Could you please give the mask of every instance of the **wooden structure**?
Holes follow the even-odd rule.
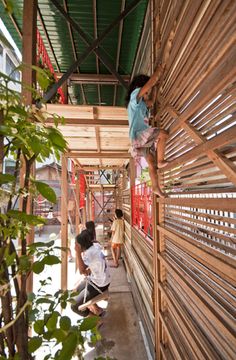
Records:
[[[47,112],[62,115],[66,118],[66,124],[59,127],[68,141],[68,152],[62,157],[62,188],[64,200],[62,204],[62,246],[67,246],[67,161],[70,157],[81,171],[88,172],[106,168],[120,169],[121,175],[117,189],[118,204],[123,206],[125,222],[125,263],[136,303],[141,316],[153,356],[158,359],[234,359],[236,355],[235,322],[235,294],[236,264],[235,260],[236,210],[236,121],[235,117],[236,43],[236,2],[232,0],[191,0],[150,0],[139,47],[130,78],[137,72],[150,72],[160,65],[160,76],[157,88],[157,96],[152,125],[159,125],[169,133],[164,159],[169,161],[168,166],[158,172],[167,196],[164,200],[153,196],[153,240],[148,240],[132,223],[131,189],[135,182],[135,165],[128,152],[129,147],[127,114],[125,108],[117,107],[57,105],[47,105]],[[67,258],[63,254],[61,288],[67,288]],[[95,84],[100,86],[99,79],[94,77]],[[47,123],[51,124],[52,118],[48,115]],[[130,187],[125,179],[129,176]],[[121,77],[124,87],[127,82]],[[76,186],[76,193],[79,198],[79,190]],[[80,219],[77,215],[77,227]]]
[[[161,63],[164,69],[159,82],[155,115],[153,124],[160,122],[162,127],[169,132],[165,155],[170,164],[159,174],[168,197],[164,199],[154,198],[154,222],[155,236],[153,246],[142,237],[136,229],[131,227],[129,192],[124,192],[124,205],[126,221],[126,262],[141,313],[151,342],[155,343],[157,359],[234,359],[236,354],[235,321],[235,272],[236,174],[235,158],[236,152],[235,92],[236,67],[235,34],[236,27],[235,1],[153,1],[153,47],[154,67]],[[163,50],[171,34],[172,40],[169,45],[170,55],[167,61],[163,63]],[[153,260],[154,272],[151,265]]]

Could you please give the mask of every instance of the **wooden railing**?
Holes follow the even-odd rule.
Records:
[[[153,234],[153,230],[152,207],[152,188],[145,183],[141,183],[132,187],[131,192],[132,215],[132,226],[134,226],[143,233],[144,236],[152,240]]]

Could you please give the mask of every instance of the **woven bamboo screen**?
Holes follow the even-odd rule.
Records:
[[[155,268],[155,279],[156,347],[158,359],[236,359],[235,287],[236,275],[236,142],[236,0],[155,0],[153,4],[153,30],[155,67],[162,64],[160,80],[158,86],[157,106],[155,110],[155,121],[170,133],[166,146],[165,157],[170,163],[159,174],[168,197],[164,199],[157,199],[157,230],[154,246]]]

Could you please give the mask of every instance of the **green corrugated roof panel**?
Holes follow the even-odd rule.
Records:
[[[50,0],[38,0],[38,4],[56,57],[59,65],[59,72],[65,72],[74,61],[74,55],[67,21],[62,16]],[[124,19],[118,70],[119,74],[131,74],[132,69],[141,33],[148,0],[142,0],[133,12]],[[68,12],[71,17],[76,21],[87,35],[92,43],[94,39],[94,17],[93,0],[67,0]],[[96,0],[97,24],[97,32],[99,36],[121,12],[122,0]],[[119,24],[103,40],[100,47],[107,56],[114,67],[116,67],[118,38],[119,32]],[[20,38],[3,6],[2,2],[0,2],[0,15],[20,50],[21,50],[21,42]],[[91,53],[79,67],[81,73],[97,74],[96,55]],[[98,85],[93,85],[83,84],[86,99],[88,104],[98,104]],[[101,100],[102,104],[113,105],[114,86],[108,85],[101,85]],[[75,30],[72,29],[76,51],[78,58],[84,52],[87,46]],[[57,66],[42,28],[40,21],[38,21],[38,28],[42,37],[54,68],[57,72]],[[17,0],[17,12],[13,14],[21,30],[22,27],[22,14],[23,0]],[[121,85],[117,87],[116,105],[120,106],[124,106],[125,90]],[[73,84],[72,91],[78,104],[83,103],[83,99],[80,85]],[[110,72],[103,63],[99,60],[99,73],[104,74],[109,74]],[[133,0],[126,0],[125,5],[129,5]],[[64,6],[64,0],[58,0],[61,6]]]

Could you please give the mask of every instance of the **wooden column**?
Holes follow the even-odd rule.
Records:
[[[134,159],[130,159],[129,165],[130,171],[129,170],[130,176],[130,207],[131,225],[131,245],[133,242],[133,236],[132,219],[132,210],[133,212],[132,205],[132,188],[135,184],[136,172],[135,163]]]
[[[36,64],[36,42],[37,36],[36,38],[37,28],[37,0],[24,0],[23,15],[23,32],[22,55],[22,62],[28,66],[23,67],[22,74],[22,80],[23,84],[25,84],[30,87],[36,84],[36,74],[34,70],[33,70],[31,66]],[[32,93],[23,86],[22,91],[22,95],[24,99],[26,105],[32,105]]]
[[[34,70],[33,72],[32,65],[36,65],[36,48],[37,16],[37,0],[24,0],[23,9],[23,26],[22,49],[22,63],[28,65],[22,68],[22,81],[24,85],[22,87],[22,97],[25,105],[30,105],[33,103],[33,99],[32,92],[26,89],[25,85],[31,88],[36,86],[36,75]],[[27,292],[32,292],[33,288],[33,274],[32,271],[27,280]],[[33,211],[33,201],[32,196],[28,196],[27,213],[32,215]],[[33,243],[35,234],[34,232],[34,228],[32,225],[30,232],[27,236],[27,244]],[[20,172],[20,183],[22,187],[24,183],[25,172],[24,159],[22,165]],[[31,171],[31,175],[34,176],[35,174],[35,164],[33,164]],[[20,199],[20,208],[22,208],[22,199]]]
[[[67,247],[68,245],[68,210],[67,206],[68,202],[68,187],[67,166],[67,159],[63,154],[62,159],[62,165],[61,186],[61,240],[61,246],[63,247]],[[61,262],[61,289],[65,290],[66,288],[67,290],[67,277],[68,269],[67,252],[63,251],[61,253],[62,264]]]
[[[157,225],[163,226],[164,222],[164,216],[165,206],[161,199],[154,194],[153,195],[153,218],[154,240],[153,265],[154,269],[154,308],[155,330],[155,341],[156,359],[160,360],[163,358],[161,350],[161,346],[165,346],[166,340],[166,332],[165,332],[161,317],[164,312],[166,307],[166,303],[161,291],[161,287],[166,277],[166,269],[160,260],[159,256],[165,249],[165,238],[164,234],[157,230]],[[163,181],[163,175],[160,174],[160,183],[164,182]]]
[[[79,232],[79,226],[81,222],[80,215],[80,209],[79,205],[80,201],[80,197],[79,180],[79,173],[77,169],[76,172],[76,190],[75,188],[76,196],[76,220],[75,218],[76,224],[75,223],[76,232],[76,236]]]
[[[68,104],[68,85],[67,81],[65,81],[62,86],[62,90],[64,94],[65,98],[65,103]]]

